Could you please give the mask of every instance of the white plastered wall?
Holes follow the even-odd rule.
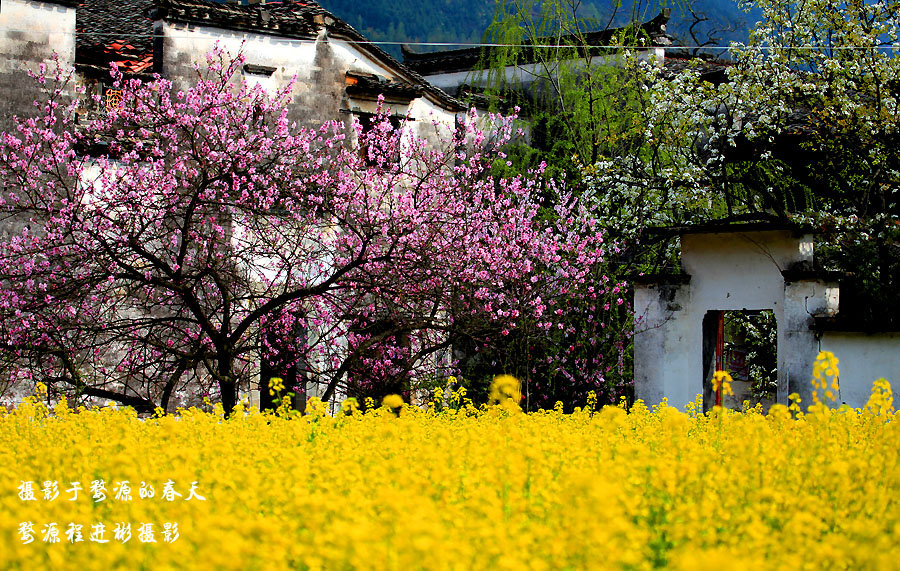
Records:
[[[0,54],[7,56],[0,63],[0,71],[21,61],[16,56],[21,54],[24,44],[31,43],[43,46],[48,54],[54,50],[59,56],[62,64],[71,66],[74,61],[75,43],[75,9],[54,3],[29,0],[3,0],[0,5]]]
[[[68,71],[74,65],[75,45],[75,8],[48,2],[14,0],[0,0],[0,131],[11,131],[16,128],[12,116],[25,117],[35,115],[39,111],[32,105],[35,100],[47,100],[47,91],[26,75],[28,71],[37,73],[41,65],[46,65],[48,78],[53,78],[57,68],[52,64],[54,51],[63,72]]]
[[[487,83],[488,73],[482,70],[475,70],[471,71],[463,71],[445,72],[426,75],[426,79],[432,84],[453,94],[459,86],[466,84],[483,86]],[[504,70],[504,77],[505,81],[527,86],[535,82],[536,78],[545,77],[548,71],[539,62],[514,66],[507,66]],[[664,61],[665,52],[664,48],[651,48],[641,50],[636,53],[636,60],[644,62],[655,61],[660,62]],[[616,54],[616,56],[593,57],[592,64],[599,65],[620,64],[622,57]],[[565,65],[584,66],[583,60],[568,60]],[[556,69],[550,69],[554,74]]]
[[[294,105],[302,107],[307,123],[319,125],[329,120],[342,120],[346,118],[339,111],[358,107],[360,111],[370,113],[375,111],[375,101],[346,101],[344,77],[347,72],[362,74],[374,74],[390,80],[405,81],[397,72],[346,40],[329,38],[322,32],[318,38],[306,40],[227,30],[219,28],[157,22],[157,32],[166,38],[164,60],[167,74],[201,59],[218,45],[231,54],[243,53],[248,64],[276,68],[272,75],[245,74],[249,84],[258,83],[270,91],[285,86],[296,75],[292,93]],[[444,109],[424,96],[413,100],[409,105],[387,102],[385,107],[393,114],[412,117],[425,128],[430,128],[435,118],[452,128],[455,123],[456,112]]]
[[[869,334],[856,332],[828,331],[823,334],[820,344],[821,350],[830,351],[838,358],[839,378],[840,391],[837,404],[845,403],[855,408],[863,407],[867,403],[875,380],[884,378],[891,382],[895,392],[900,385],[900,332]]]

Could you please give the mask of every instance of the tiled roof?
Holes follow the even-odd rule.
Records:
[[[692,54],[685,51],[667,50],[664,61],[663,75],[673,77],[687,70],[693,70],[699,72],[701,79],[719,85],[727,81],[726,69],[734,65],[733,61],[713,57],[702,54]]]
[[[326,14],[336,23],[340,22],[328,13],[317,3],[311,0],[303,0],[246,5],[217,3],[207,0],[156,0],[156,15],[169,21],[182,22],[241,31],[272,34],[287,37],[303,39],[314,39],[318,31],[315,19],[320,18],[323,24]]]
[[[316,2],[305,0],[249,5],[228,4],[201,0],[83,0],[77,9],[76,26],[78,33],[76,59],[79,64],[105,69],[110,62],[115,62],[126,72],[138,73],[151,71],[153,64],[153,47],[152,36],[154,19],[163,18],[169,21],[182,22],[234,30],[273,34],[292,38],[311,39],[316,37],[315,17],[327,14]]]
[[[497,48],[491,47],[483,48],[477,47],[426,53],[417,53],[402,45],[404,63],[417,72],[426,75],[476,70],[485,54],[490,60],[490,53]],[[558,38],[538,39],[537,45],[561,44],[596,46],[607,46],[615,42],[614,38],[623,32],[627,32],[629,28],[617,28],[583,33],[582,37],[569,36]],[[669,10],[664,10],[653,19],[640,25],[637,32],[648,35],[651,47],[667,46],[672,44],[671,39],[666,34],[666,24],[669,19]],[[532,63],[537,60],[534,52],[526,48],[519,63]],[[603,48],[598,48],[595,52],[599,53]]]
[[[392,96],[410,100],[421,96],[424,90],[423,85],[419,85],[407,82],[389,80],[373,74],[363,74],[348,72],[346,75],[347,93],[351,95],[358,95],[381,94],[387,96]]]
[[[418,73],[377,46],[369,43],[367,39],[349,25],[342,22],[343,26],[339,34],[354,42],[359,42],[359,47],[371,53],[377,58],[386,63],[407,77],[407,82],[421,86],[422,93],[429,95],[449,110],[463,111],[467,109],[466,105],[456,98],[439,88],[434,86]]]
[[[153,0],[82,0],[76,11],[76,64],[97,68],[100,72],[107,70],[110,62],[115,62],[124,72],[143,73],[152,71],[153,62],[152,21],[149,16]]]
[[[759,231],[788,231],[798,236],[812,232],[814,229],[807,225],[799,224],[773,214],[762,212],[754,212],[717,219],[712,219],[697,223],[688,223],[662,227],[652,227],[645,230],[648,235],[671,235],[729,233],[741,233]]]

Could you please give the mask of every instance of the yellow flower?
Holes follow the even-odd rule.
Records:
[[[495,377],[491,385],[489,400],[491,404],[499,405],[512,410],[519,410],[519,404],[521,400],[521,391],[519,381],[514,377],[510,375],[500,375]]]
[[[507,400],[511,400],[518,402],[521,398],[520,383],[516,378],[510,375],[499,375],[494,378],[491,387],[490,398],[492,402],[499,403]]]
[[[306,408],[306,415],[316,418],[320,418],[325,416],[327,412],[328,403],[324,402],[318,397],[313,396],[308,398]]]
[[[400,407],[404,404],[403,398],[399,395],[395,394],[390,394],[385,396],[382,400],[382,406],[383,406],[389,409],[396,409]]]
[[[714,392],[718,392],[721,389],[723,395],[732,395],[734,394],[731,387],[731,383],[733,382],[732,378],[728,372],[720,370],[715,372],[712,380]]]
[[[358,400],[354,397],[350,397],[341,402],[341,410],[344,414],[348,415],[352,415],[357,412],[358,412],[360,408]]]
[[[819,404],[820,400],[819,394],[819,389],[826,389],[829,385],[828,379],[831,378],[830,389],[825,391],[824,396],[834,403],[837,399],[837,391],[839,391],[839,375],[838,360],[832,352],[826,351],[821,351],[813,365],[813,388],[812,399],[815,404]]]
[[[702,413],[702,398],[686,414],[667,404],[604,406],[595,414],[557,410],[505,415],[498,407],[476,407],[467,402],[451,413],[405,406],[400,395],[385,396],[384,407],[345,419],[328,417],[328,403],[314,397],[307,400],[308,415],[234,414],[225,420],[219,403],[212,412],[190,409],[152,419],[140,419],[132,410],[95,408],[72,413],[60,406],[51,410],[31,396],[0,420],[0,514],[0,569],[51,569],[74,565],[85,570],[117,568],[124,561],[152,561],[157,568],[281,569],[304,566],[314,569],[356,568],[387,561],[390,568],[503,568],[691,569],[718,564],[736,568],[894,568],[900,556],[900,515],[895,499],[900,489],[900,440],[889,382],[878,380],[867,408],[830,413],[825,406],[803,416],[795,395],[790,408],[778,403],[764,416],[755,411]],[[517,383],[498,377],[495,391],[511,403]],[[162,534],[166,524],[177,523],[180,538],[167,542]],[[90,540],[96,523],[105,525],[106,545]],[[126,544],[113,531],[123,521],[132,527]],[[68,540],[79,525],[83,541]],[[397,417],[385,409],[394,406],[403,409]],[[240,490],[254,490],[252,504]],[[155,541],[141,540],[141,526]],[[728,380],[724,373],[717,378],[723,390]],[[164,487],[179,494],[166,500]],[[352,410],[353,398],[341,406]]]
[[[284,386],[283,379],[276,377],[272,377],[269,382],[269,395],[273,396],[280,393],[284,390]]]

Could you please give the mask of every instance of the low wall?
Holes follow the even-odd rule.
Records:
[[[873,382],[880,378],[887,378],[896,392],[900,387],[900,332],[871,334],[839,331],[825,331],[820,341],[820,350],[831,351],[838,359],[840,392],[839,403],[845,403],[855,408],[864,406],[870,396]]]

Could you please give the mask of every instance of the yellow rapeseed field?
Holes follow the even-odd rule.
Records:
[[[889,385],[880,380],[864,410],[773,406],[771,410],[681,412],[670,407],[587,407],[572,414],[550,411],[523,415],[507,396],[518,392],[505,378],[495,395],[499,405],[476,409],[455,395],[452,408],[421,410],[397,403],[367,412],[329,417],[318,402],[309,416],[242,414],[224,420],[220,409],[181,411],[181,415],[142,420],[131,411],[112,408],[73,411],[60,404],[50,411],[35,398],[0,417],[0,569],[315,569],[646,568],[704,569],[897,569],[900,565],[900,441]],[[826,393],[837,368],[825,358],[817,366],[816,388]]]

